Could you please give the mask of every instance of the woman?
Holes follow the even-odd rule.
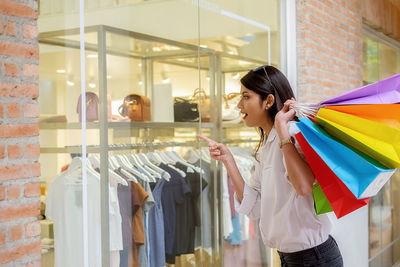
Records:
[[[315,215],[312,187],[315,180],[313,174],[293,136],[298,130],[294,123],[295,111],[289,107],[295,102],[292,90],[285,76],[277,69],[272,66],[262,66],[254,70],[249,71],[241,80],[241,99],[238,105],[247,126],[259,128],[261,137],[256,152],[257,165],[250,184],[245,183],[239,171],[232,154],[226,146],[203,136],[198,137],[207,140],[211,157],[222,162],[225,166],[234,186],[237,200],[236,210],[254,220],[260,219],[259,226],[263,241],[268,247],[277,248],[281,259],[281,266],[327,266],[332,267],[343,266],[342,256],[334,239],[329,235],[332,225],[327,215]]]

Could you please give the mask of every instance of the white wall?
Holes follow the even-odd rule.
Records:
[[[336,240],[338,244],[342,254],[344,261],[344,267],[368,267],[368,205],[362,208],[339,219],[340,220],[334,219],[336,224],[332,235]]]

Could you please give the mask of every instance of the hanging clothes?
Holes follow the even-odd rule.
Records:
[[[149,258],[150,267],[161,267],[165,266],[165,244],[164,221],[164,215],[162,201],[162,194],[164,186],[168,182],[164,179],[160,179],[154,186],[153,192],[154,202],[154,206],[149,210],[148,217],[148,228],[149,244],[151,255]]]
[[[57,176],[50,185],[46,199],[46,217],[54,221],[54,235],[55,261],[55,266],[82,266],[84,261],[83,254],[83,237],[87,229],[88,241],[88,252],[89,266],[101,266],[101,227],[100,223],[101,219],[100,212],[100,178],[90,172],[87,173],[87,197],[88,212],[87,217],[89,226],[83,233],[82,220],[83,222],[82,178],[82,173],[76,170],[70,169]]]

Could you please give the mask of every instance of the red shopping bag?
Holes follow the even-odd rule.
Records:
[[[313,173],[321,187],[333,210],[337,218],[340,218],[368,204],[370,198],[357,199],[354,195],[319,156],[312,148],[301,133],[295,134],[295,136],[304,154],[307,161],[311,168]]]

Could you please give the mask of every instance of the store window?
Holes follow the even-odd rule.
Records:
[[[400,173],[398,170],[391,179],[374,198],[371,199],[369,206],[369,258],[370,266],[391,266],[400,260],[399,254],[400,244],[400,202],[399,197],[400,177]],[[363,42],[364,59],[363,74],[363,78],[364,84],[372,83],[391,76],[400,72],[400,46],[391,45],[372,36],[365,36]]]
[[[79,1],[41,0],[39,17],[40,69],[40,103],[41,111],[40,132],[43,193],[42,202],[47,204],[43,212],[44,218],[42,222],[43,266],[54,266],[56,262],[67,262],[71,266],[101,266],[129,266],[136,263],[141,267],[158,259],[167,265],[232,266],[265,265],[277,260],[272,251],[263,245],[258,232],[258,224],[238,215],[230,205],[230,183],[221,165],[209,158],[205,145],[196,138],[200,134],[224,142],[243,160],[246,173],[250,173],[254,160],[252,154],[259,138],[255,129],[244,127],[236,106],[240,89],[239,78],[250,69],[269,63],[280,68],[280,0],[256,1],[250,5],[242,1],[142,0],[119,0],[85,1],[83,36],[81,32]]]

